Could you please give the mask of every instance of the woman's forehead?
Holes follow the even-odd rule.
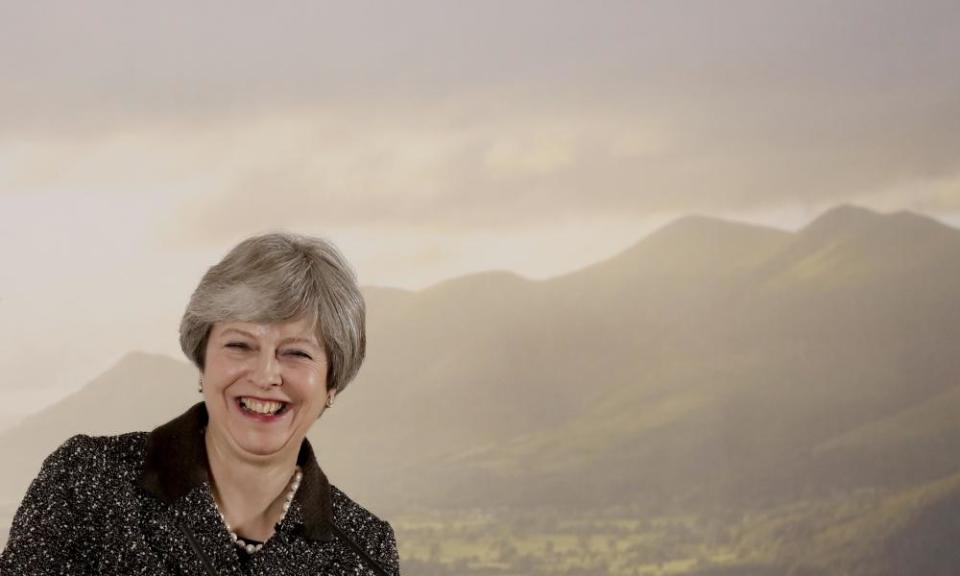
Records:
[[[214,323],[214,331],[219,334],[234,333],[260,339],[300,340],[319,345],[315,328],[315,323],[309,318],[303,317],[298,319],[287,321],[267,323],[240,321],[227,321]]]

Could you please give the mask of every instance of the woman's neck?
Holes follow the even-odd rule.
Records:
[[[297,452],[275,458],[265,459],[244,458],[234,453],[230,446],[207,428],[205,441],[212,480],[213,495],[224,517],[237,535],[249,539],[265,541],[273,534],[275,524],[281,519],[283,502],[296,469]]]

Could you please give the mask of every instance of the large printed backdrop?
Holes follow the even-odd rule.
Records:
[[[959,569],[960,501],[960,357],[954,349],[960,339],[960,232],[914,213],[883,214],[841,205],[795,233],[695,216],[676,220],[620,255],[565,276],[537,282],[497,271],[458,278],[418,292],[368,287],[369,362],[335,408],[310,433],[325,469],[336,484],[380,514],[401,516],[419,511],[558,510],[570,515],[613,510],[632,518],[735,513],[741,526],[729,570],[750,559],[754,571],[701,573],[753,574],[759,565],[803,573],[946,574]],[[5,461],[0,490],[8,521],[44,456],[73,433],[113,433],[154,427],[196,401],[194,370],[180,360],[134,353],[77,393],[0,436]],[[675,567],[658,560],[659,573],[700,573],[704,566]]]

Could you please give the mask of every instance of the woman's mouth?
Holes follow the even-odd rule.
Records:
[[[241,411],[249,416],[258,417],[261,419],[272,419],[284,414],[288,411],[290,404],[285,402],[277,401],[264,400],[248,397],[237,397],[236,402]]]

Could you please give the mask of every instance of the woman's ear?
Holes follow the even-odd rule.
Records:
[[[337,390],[336,388],[333,388],[328,390],[328,397],[326,403],[326,405],[328,408],[333,406]]]

